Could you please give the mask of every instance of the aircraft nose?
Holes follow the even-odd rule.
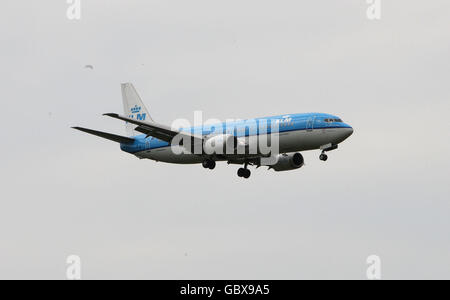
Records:
[[[340,137],[343,141],[352,135],[354,131],[352,127],[350,125],[346,124],[345,123],[345,127],[344,125],[341,130]]]
[[[350,125],[346,130],[346,138],[350,137],[353,133],[354,131],[354,130]]]

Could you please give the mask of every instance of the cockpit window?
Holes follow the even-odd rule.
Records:
[[[336,119],[328,118],[323,120],[325,121],[324,122],[331,123],[338,122],[336,123],[340,123],[344,122],[340,119]]]

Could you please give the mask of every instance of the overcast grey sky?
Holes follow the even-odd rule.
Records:
[[[3,0],[0,21],[0,75],[3,111],[1,137],[0,278],[44,278],[65,279],[66,257],[72,253],[81,256],[83,279],[115,278],[122,279],[366,279],[366,258],[373,253],[381,257],[383,278],[450,278],[450,204],[449,198],[450,1],[383,0],[381,21],[368,21],[366,0],[283,1],[239,0],[83,1],[80,21],[69,21],[66,16],[66,0],[31,1]],[[72,130],[70,126],[79,125],[124,135],[124,123],[100,116],[106,112],[122,112],[120,82],[133,82],[156,121],[169,124],[176,118],[193,119],[194,110],[203,110],[205,118],[247,118],[289,113],[322,112],[337,114],[354,127],[355,133],[324,163],[318,160],[319,151],[305,152],[306,167],[282,174],[260,168],[247,181],[235,176],[237,167],[220,164],[212,173],[198,165],[180,166],[140,160],[119,150],[119,145]],[[83,68],[90,63],[95,70]]]

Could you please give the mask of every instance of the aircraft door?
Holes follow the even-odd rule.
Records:
[[[314,125],[315,117],[311,117],[307,120],[306,127],[307,132],[311,132],[313,129]]]

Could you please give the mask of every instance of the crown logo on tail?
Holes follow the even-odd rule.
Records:
[[[131,111],[134,115],[134,113],[139,113],[141,111],[141,107],[137,105],[135,105],[132,109],[131,107]]]

